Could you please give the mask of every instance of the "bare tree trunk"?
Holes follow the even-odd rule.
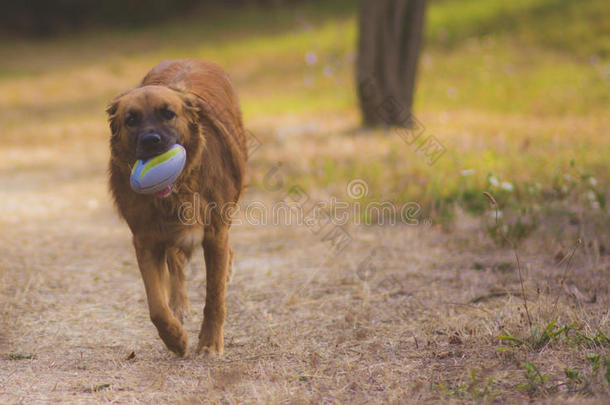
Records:
[[[411,126],[411,111],[415,86],[415,76],[422,39],[426,0],[362,0],[360,23],[359,52],[357,66],[358,91],[364,126]]]

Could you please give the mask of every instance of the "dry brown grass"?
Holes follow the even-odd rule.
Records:
[[[328,402],[332,403],[409,402],[529,401],[530,393],[515,387],[525,382],[523,362],[535,363],[548,378],[542,389],[531,393],[531,398],[603,404],[610,391],[600,371],[583,390],[569,392],[564,371],[567,366],[590,374],[587,353],[609,354],[607,345],[588,347],[567,341],[553,341],[540,350],[514,348],[500,354],[497,336],[505,330],[523,338],[529,334],[519,295],[493,295],[498,291],[519,292],[519,283],[510,251],[495,248],[474,220],[462,216],[451,234],[433,226],[348,227],[354,241],[339,256],[322,263],[329,245],[303,227],[238,225],[231,236],[237,254],[236,273],[229,290],[225,358],[209,360],[189,355],[182,360],[166,351],[148,318],[144,293],[125,225],[118,220],[107,197],[104,174],[105,144],[102,137],[91,137],[85,155],[75,147],[72,159],[61,158],[72,146],[61,144],[45,149],[44,163],[39,166],[24,157],[24,150],[12,155],[23,159],[25,168],[2,171],[1,210],[0,314],[4,327],[0,341],[4,357],[0,361],[0,399],[3,403],[61,401],[79,402],[272,403]],[[554,264],[553,249],[521,250],[531,315],[536,325],[544,326],[553,319],[561,326],[576,322],[581,333],[590,336],[610,328],[607,255],[596,261],[577,251],[565,284],[596,300],[592,303],[565,292],[560,283],[564,270]],[[204,275],[202,258],[198,255],[188,271],[192,313],[186,324],[193,345],[202,315]],[[265,145],[279,155],[290,156],[292,146],[279,142]],[[246,197],[272,203],[282,195],[250,192]],[[373,250],[377,251],[367,274],[358,270],[361,263]],[[345,134],[346,145],[357,141]]]

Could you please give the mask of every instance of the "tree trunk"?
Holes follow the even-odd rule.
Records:
[[[415,76],[422,39],[426,0],[362,0],[360,24],[359,52],[357,66],[358,92],[364,127],[388,126],[412,127],[411,111],[415,84]]]

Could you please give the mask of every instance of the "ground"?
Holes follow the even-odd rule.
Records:
[[[608,355],[608,342],[578,341],[578,333],[591,337],[608,328],[608,256],[598,257],[595,262],[579,254],[561,290],[564,267],[555,265],[551,254],[522,254],[529,308],[535,324],[545,326],[552,318],[562,325],[579,324],[569,335],[574,341],[552,341],[539,350],[517,348],[502,352],[498,336],[507,331],[520,336],[527,335],[516,265],[510,250],[496,248],[474,220],[463,220],[450,234],[422,219],[418,226],[348,226],[351,241],[340,253],[305,226],[248,225],[243,215],[230,236],[236,253],[235,277],[229,287],[225,357],[211,360],[192,354],[202,315],[205,282],[202,255],[196,255],[187,272],[192,313],[185,323],[191,340],[188,356],[179,359],[164,347],[148,317],[147,306],[127,227],[119,220],[109,200],[101,156],[106,155],[103,143],[89,145],[94,152],[67,160],[56,158],[55,165],[2,175],[2,298],[2,362],[0,399],[3,403],[51,401],[184,402],[376,402],[490,400],[526,401],[530,397],[572,398],[584,403],[603,403],[609,389],[599,371],[595,378],[586,354]],[[525,383],[523,363],[536,363],[551,378],[538,388],[517,390],[514,386]],[[266,194],[251,192],[246,195],[246,206],[255,200],[270,205],[284,197],[280,189]],[[565,367],[576,369],[592,381],[590,387],[566,385]],[[583,292],[584,298],[569,291]]]
[[[73,39],[5,41],[0,49],[0,113],[2,137],[0,168],[0,402],[237,403],[331,403],[500,402],[607,403],[609,397],[610,265],[608,226],[608,141],[604,112],[608,107],[607,49],[579,24],[570,25],[571,38],[590,39],[583,48],[552,34],[561,19],[544,10],[556,0],[517,1],[505,14],[522,16],[506,26],[509,36],[487,34],[479,21],[494,21],[495,8],[477,8],[483,1],[453,14],[451,1],[434,3],[429,12],[428,47],[423,56],[417,118],[448,150],[433,164],[393,131],[360,131],[351,82],[355,30],[353,6],[316,13],[308,9],[251,14],[251,26],[240,16],[225,16],[226,26],[170,23],[158,28],[92,33]],[[246,124],[258,147],[251,153],[249,187],[230,237],[236,254],[234,276],[228,291],[225,356],[214,360],[193,355],[206,291],[202,253],[198,251],[187,270],[191,311],[185,325],[190,339],[188,356],[179,359],[163,346],[150,319],[129,233],[112,206],[106,187],[107,137],[104,106],[116,93],[132,85],[162,57],[196,56],[219,61],[233,76],[244,106]],[[261,212],[246,207],[272,207],[296,189],[306,192],[314,202],[342,201],[363,207],[375,201],[416,208],[407,222],[376,224],[383,217],[351,211],[339,244],[325,229],[295,223],[259,224]],[[521,19],[544,11],[546,36],[536,37]],[[520,235],[524,225],[514,219],[522,204],[531,209],[523,217],[536,219],[534,229]],[[502,207],[501,228],[495,229],[495,212],[481,192],[490,191]],[[580,12],[601,18],[601,2],[592,2]],[[211,33],[224,41],[193,40]],[[307,52],[313,52],[319,61],[308,66]],[[539,192],[532,196],[525,192],[538,183]],[[267,18],[274,18],[276,29],[267,29]]]

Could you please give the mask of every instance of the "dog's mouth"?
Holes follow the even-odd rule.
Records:
[[[136,150],[135,156],[137,160],[147,161],[156,157],[168,151],[176,143],[171,143],[173,144],[155,146],[154,148],[150,148],[144,149],[138,146]]]
[[[136,147],[135,151],[136,159],[143,160],[149,160],[167,151],[176,143],[177,135],[170,131],[169,131],[160,128],[148,129],[137,135]]]
[[[166,151],[144,160],[140,159],[135,162],[131,169],[130,184],[133,190],[138,193],[151,195],[160,198],[168,198],[173,192],[177,181],[184,167],[186,158],[186,151],[180,144],[175,144],[171,148]]]
[[[160,198],[165,198],[169,196],[172,193],[173,189],[173,184],[166,187],[166,188],[160,191],[155,193],[155,197],[156,196]]]

